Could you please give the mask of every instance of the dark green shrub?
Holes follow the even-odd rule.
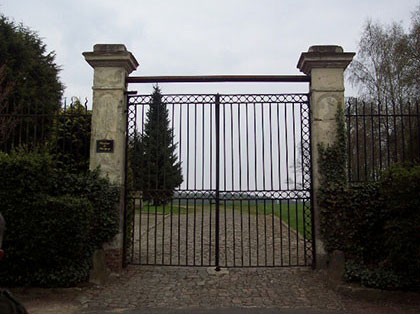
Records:
[[[391,268],[396,274],[405,276],[410,283],[418,285],[420,289],[420,166],[395,166],[384,172],[380,180],[380,189],[384,202],[383,204],[385,220],[384,225],[383,244],[385,253],[384,262],[384,267]]]
[[[76,98],[69,106],[61,109],[58,113],[55,120],[50,140],[49,141],[49,151],[53,154],[58,166],[61,168],[66,168],[70,171],[78,173],[81,172],[86,172],[89,168],[90,141],[91,133],[91,112],[86,109],[81,103],[79,99]]]
[[[348,189],[347,193],[349,197],[345,207],[347,212],[354,214],[346,216],[348,236],[345,240],[346,246],[342,247],[347,256],[346,279],[350,281],[357,281],[367,286],[385,289],[407,289],[416,290],[420,289],[420,166],[406,166],[396,165],[382,173],[381,178],[378,183],[366,183]]]
[[[356,281],[366,286],[384,289],[401,289],[420,290],[420,166],[396,165],[382,173],[378,182],[366,182],[355,185],[348,185],[346,175],[346,145],[344,123],[340,109],[337,116],[337,140],[330,147],[319,146],[320,188],[317,195],[320,208],[320,215],[321,235],[328,251],[341,250],[345,253],[346,267],[345,278],[349,281]]]
[[[51,157],[47,154],[29,153],[12,155],[0,154],[0,210],[7,221],[4,242],[5,257],[0,264],[0,284],[13,285],[68,286],[76,284],[88,278],[92,254],[94,250],[113,238],[118,230],[119,217],[115,205],[118,200],[118,190],[110,186],[106,179],[100,178],[97,171],[84,174],[73,174],[61,169],[57,169]]]

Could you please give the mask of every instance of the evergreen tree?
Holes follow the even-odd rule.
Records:
[[[0,127],[2,135],[0,144],[4,145],[2,150],[9,151],[11,147],[34,142],[41,142],[48,138],[53,114],[57,113],[61,106],[60,102],[64,86],[59,79],[59,68],[55,63],[55,52],[47,52],[46,46],[36,32],[20,24],[16,25],[13,21],[0,14],[0,67],[1,71],[0,88],[1,97],[0,98]],[[12,115],[25,115],[33,117],[37,115],[44,115],[43,119],[28,118],[24,121],[20,119],[3,119],[8,116]],[[14,128],[20,132],[12,132]]]
[[[174,141],[174,136],[170,125],[169,114],[168,110],[162,100],[162,96],[159,87],[155,86],[152,96],[149,110],[146,114],[146,120],[143,134],[136,134],[133,140],[134,144],[132,163],[135,189],[143,191],[143,200],[153,202],[153,205],[161,205],[167,203],[172,197],[174,193],[174,189],[182,183],[183,179],[181,169],[181,165],[177,158],[176,151],[177,144]]]

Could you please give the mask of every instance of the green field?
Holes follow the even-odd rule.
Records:
[[[245,214],[264,216],[265,215],[269,216],[273,215],[280,218],[286,223],[290,223],[291,228],[298,231],[303,235],[304,232],[303,203],[294,201],[284,202],[280,204],[275,204],[270,200],[257,202],[253,201],[244,200],[242,201],[232,201],[220,202],[220,213],[223,214],[225,210],[231,213],[233,209],[238,215],[241,211]],[[188,202],[179,202],[175,200],[171,203],[164,205],[155,206],[145,202],[142,210],[138,209],[135,211],[139,212],[153,214],[181,214],[194,213],[194,209],[197,213],[208,212],[210,209],[215,210],[215,204],[211,205],[207,202],[203,202],[200,200],[195,201],[195,205],[193,199]],[[311,231],[310,224],[307,223],[307,231]],[[306,221],[311,218],[305,217]],[[308,212],[309,208],[306,209]]]

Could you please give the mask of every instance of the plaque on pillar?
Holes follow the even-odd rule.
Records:
[[[96,143],[96,152],[99,153],[113,153],[114,151],[114,142],[113,140],[109,140],[104,139],[100,140],[97,140]]]

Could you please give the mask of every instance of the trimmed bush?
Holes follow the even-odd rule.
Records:
[[[328,188],[323,191],[331,194],[322,194],[321,205],[322,203],[321,216],[323,238],[329,251],[341,250],[345,253],[346,261],[346,270],[345,277],[347,281],[360,283],[365,286],[383,289],[397,289],[420,290],[420,166],[404,166],[398,165],[389,169],[382,174],[378,183],[362,183],[348,187],[342,186],[336,189]]]
[[[327,147],[320,145],[319,150],[320,188],[317,196],[320,207],[320,215],[321,235],[328,251],[340,250],[344,252],[346,260],[346,269],[345,276],[346,280],[358,282],[365,286],[385,289],[397,289],[420,290],[420,165],[396,165],[381,173],[379,182],[363,183],[350,186],[347,181],[346,172],[346,140],[341,107],[337,115],[337,138],[334,144]]]
[[[53,159],[47,154],[21,152],[13,155],[0,154],[0,210],[6,221],[6,229],[3,246],[5,251],[5,257],[0,263],[0,285],[31,285],[53,287],[74,285],[88,279],[93,251],[112,239],[118,231],[119,218],[115,205],[118,200],[118,190],[112,187],[106,179],[100,178],[97,171],[80,174],[70,173],[63,169],[56,168]]]

